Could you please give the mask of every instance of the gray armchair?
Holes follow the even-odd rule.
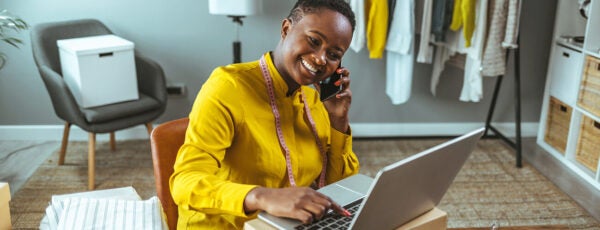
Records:
[[[74,124],[89,133],[88,182],[88,187],[91,191],[95,186],[95,145],[97,133],[110,133],[110,144],[111,150],[115,151],[115,140],[114,131],[123,129],[138,125],[145,124],[149,135],[152,130],[152,121],[158,117],[165,111],[167,100],[166,84],[163,70],[156,62],[135,53],[135,61],[139,94],[139,100],[125,102],[89,108],[80,107],[63,79],[60,62],[58,49],[56,41],[62,39],[100,35],[113,34],[104,24],[97,20],[90,19],[45,23],[34,26],[31,31],[31,37],[33,56],[43,81],[48,91],[56,115],[65,122],[63,136],[58,164],[63,165],[68,141],[70,126]]]

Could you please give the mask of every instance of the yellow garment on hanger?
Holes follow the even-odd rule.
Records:
[[[387,34],[388,24],[388,0],[366,0],[365,11],[367,20],[366,25],[367,29],[366,33],[367,41],[367,47],[370,53],[369,57],[372,59],[381,59],[386,45]]]
[[[463,33],[465,40],[465,46],[470,48],[471,44],[471,40],[475,26],[476,8],[476,0],[455,0],[454,5],[452,20],[450,27],[453,31],[458,31],[463,25]]]

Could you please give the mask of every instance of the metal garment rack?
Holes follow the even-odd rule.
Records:
[[[516,153],[515,155],[516,163],[516,167],[521,168],[522,166],[522,149],[521,126],[521,107],[520,62],[520,56],[519,52],[520,48],[519,35],[517,38],[517,46],[514,50],[514,73],[515,89],[514,93],[515,107],[515,139],[514,141],[507,137],[494,127],[491,123],[495,108],[499,91],[504,75],[498,76],[496,82],[490,107],[488,111],[487,117],[485,125],[484,138],[491,137],[498,137],[505,141],[510,146],[515,149]],[[508,63],[510,49],[507,51],[506,62]],[[495,136],[488,135],[489,130],[494,132]]]

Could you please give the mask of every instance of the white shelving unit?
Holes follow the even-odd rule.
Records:
[[[588,65],[586,60],[590,58],[600,63],[600,0],[591,1],[587,20],[579,15],[579,4],[577,0],[559,0],[555,19],[553,40],[542,107],[537,143],[549,153],[591,185],[600,190],[600,168],[597,157],[600,153],[600,135],[588,135],[590,131],[600,133],[600,112],[587,110],[579,101],[582,92],[586,86],[582,81],[587,69],[594,67],[593,71],[600,73],[600,64]],[[581,159],[585,152],[581,149],[593,149],[591,158]],[[578,41],[577,36],[585,38],[583,42]],[[594,80],[600,85],[600,77]],[[598,103],[600,103],[600,92],[598,94]]]

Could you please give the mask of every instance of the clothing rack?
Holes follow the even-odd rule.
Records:
[[[517,47],[513,49],[514,59],[514,77],[515,89],[514,93],[515,107],[515,139],[514,141],[507,137],[491,124],[491,122],[494,112],[498,95],[504,75],[498,76],[496,82],[490,107],[488,111],[487,117],[485,125],[484,138],[494,137],[498,137],[503,140],[516,151],[515,157],[516,163],[516,167],[521,168],[522,166],[522,149],[521,126],[521,106],[520,73],[520,44],[519,40],[520,36],[517,36]],[[507,49],[506,61],[508,64],[510,49]],[[488,135],[489,130],[494,132],[495,136]]]

